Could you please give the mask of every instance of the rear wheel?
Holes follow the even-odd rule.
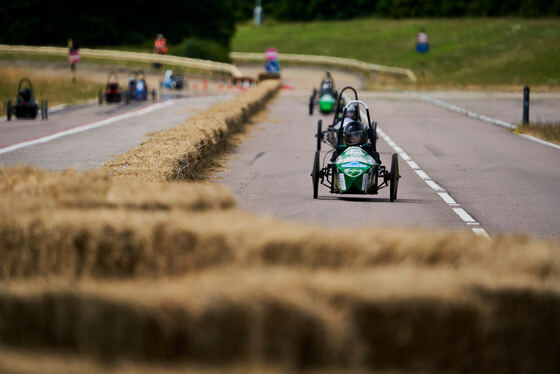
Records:
[[[11,102],[9,99],[7,102],[7,108],[6,106],[7,114],[7,121],[9,121],[11,120],[12,112],[12,107]]]
[[[101,90],[99,90],[98,95],[98,104],[101,105],[102,105],[103,99],[103,95]]]
[[[318,121],[317,130],[317,135],[316,133],[317,141],[317,146],[316,150],[319,151],[321,150],[321,144],[323,135],[322,132],[322,120],[320,120]]]
[[[390,186],[389,184],[390,190],[390,201],[393,201],[397,199],[398,184],[400,178],[398,160],[398,155],[397,153],[393,153],[391,162],[390,181]]]
[[[311,176],[312,176],[313,186],[313,198],[317,200],[318,194],[319,176],[320,170],[319,161],[320,153],[321,152],[317,151],[315,153],[313,165],[313,170]]]
[[[309,103],[309,115],[313,115],[313,105],[314,107],[313,103],[314,99],[315,98],[311,97]]]

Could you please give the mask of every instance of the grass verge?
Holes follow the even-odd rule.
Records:
[[[264,52],[267,47],[274,46],[281,52],[324,55],[358,59],[367,62],[412,69],[419,78],[418,86],[423,87],[440,86],[467,87],[472,86],[483,87],[487,86],[524,85],[539,86],[543,89],[560,89],[560,74],[556,66],[560,58],[560,19],[478,18],[436,19],[407,19],[401,20],[372,18],[344,21],[292,22],[286,23],[272,22],[256,27],[250,23],[238,25],[231,49],[240,52]],[[429,34],[431,49],[429,55],[419,55],[415,50],[415,36],[423,28]]]
[[[521,133],[531,135],[544,140],[550,142],[560,145],[560,123],[550,121],[548,122],[540,122],[525,124],[518,124],[516,130],[517,133]]]
[[[70,71],[67,79],[55,78],[45,78],[24,69],[9,67],[2,67],[0,70],[0,115],[6,115],[6,104],[9,99],[14,104],[17,98],[17,92],[18,84],[21,78],[26,77],[32,81],[35,98],[40,101],[47,98],[50,107],[60,104],[80,102],[86,100],[96,98],[98,91],[102,88],[102,84],[79,79],[75,84],[71,80]]]

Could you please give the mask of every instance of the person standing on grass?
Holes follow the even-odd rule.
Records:
[[[69,51],[67,57],[68,60],[70,64],[70,68],[72,73],[72,82],[76,82],[76,66],[80,59],[79,49],[77,45],[75,44],[71,38],[70,37],[67,44]]]
[[[429,47],[428,36],[424,29],[421,29],[419,33],[417,34],[416,47],[416,51],[419,53],[428,53],[429,51]]]

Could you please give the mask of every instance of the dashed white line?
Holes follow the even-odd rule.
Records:
[[[437,194],[449,205],[453,206],[457,206],[458,205],[456,202],[448,193],[445,192],[441,192]]]
[[[480,226],[480,224],[457,203],[444,189],[431,179],[429,175],[421,169],[417,163],[411,159],[409,155],[390,138],[383,130],[378,127],[377,130],[378,134],[383,138],[388,145],[392,147],[418,176],[444,200],[462,220],[466,225],[470,227],[474,234],[490,239],[490,237],[484,229],[480,227],[471,227],[474,226]]]
[[[415,169],[420,169],[420,167],[413,161],[406,161],[409,166],[414,170]]]
[[[488,239],[490,239],[490,238],[487,232],[482,228],[473,228],[472,230],[476,235],[484,237]]]
[[[438,194],[468,226],[479,226],[480,224],[462,208],[458,207],[460,206],[444,189],[431,179],[431,177],[420,168],[418,164],[411,159],[409,155],[390,138],[381,128],[377,127],[377,134],[392,148],[396,151],[399,155],[411,168],[427,185],[438,193]],[[491,239],[484,229],[480,227],[472,227],[471,229],[475,235]],[[361,115],[366,116],[365,111]]]
[[[423,170],[419,169],[416,169],[414,170],[419,177],[425,180],[431,179]]]
[[[476,222],[473,217],[472,217],[462,208],[453,208],[453,211],[464,221],[468,223],[472,223]]]
[[[429,180],[425,180],[425,181],[428,185],[429,186],[436,191],[443,191],[445,190],[432,180],[431,179]]]

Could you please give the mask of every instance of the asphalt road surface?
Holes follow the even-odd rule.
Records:
[[[0,165],[24,164],[30,164],[53,170],[62,170],[72,167],[83,170],[100,167],[114,156],[134,147],[144,141],[148,133],[172,128],[184,123],[188,117],[201,110],[205,110],[215,103],[231,97],[232,93],[215,93],[205,96],[190,96],[170,97],[158,102],[134,102],[129,105],[119,104],[94,104],[71,107],[49,115],[48,121],[41,121],[39,115],[37,120],[24,120],[0,121]]]
[[[408,155],[413,166],[422,170],[430,179],[431,187],[403,158],[399,157],[401,176],[398,198],[394,203],[389,201],[388,190],[381,190],[378,195],[344,197],[329,194],[327,187],[319,187],[319,199],[313,200],[310,173],[314,156],[317,120],[332,121],[332,116],[308,116],[308,105],[309,90],[283,91],[269,108],[268,117],[252,133],[252,139],[239,146],[229,163],[229,169],[217,176],[217,180],[233,188],[241,206],[252,211],[286,218],[305,223],[334,226],[381,226],[408,225],[434,229],[483,229],[492,236],[500,233],[523,232],[545,237],[560,237],[560,151],[511,134],[508,130],[457,114],[416,99],[405,93],[360,93],[360,98],[368,104],[381,129]],[[394,151],[383,139],[379,139],[378,146],[383,163],[389,168],[391,155]],[[445,201],[439,193],[446,193],[452,200]],[[324,145],[322,155],[330,148]]]

